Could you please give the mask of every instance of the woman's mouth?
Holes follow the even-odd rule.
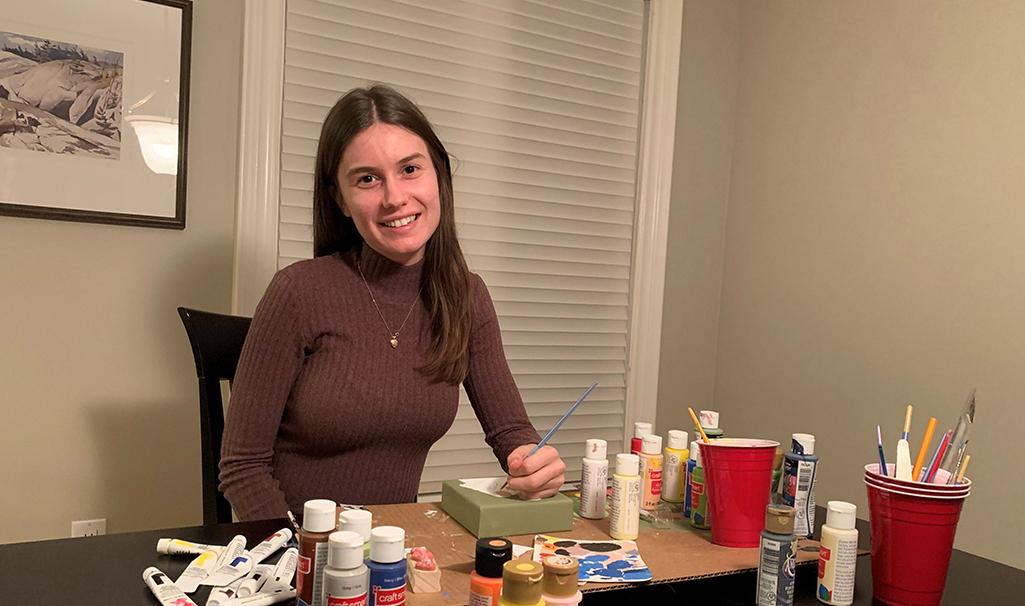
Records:
[[[380,224],[389,227],[396,228],[404,226],[417,220],[420,216],[419,213],[414,215],[388,222],[383,222]]]

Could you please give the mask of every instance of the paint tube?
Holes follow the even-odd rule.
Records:
[[[258,592],[273,574],[275,569],[275,565],[269,564],[259,564],[254,567],[241,582],[237,592],[237,597],[245,597]]]
[[[296,598],[296,590],[290,587],[280,587],[269,592],[263,591],[241,598],[234,598],[222,604],[222,606],[266,606]]]
[[[289,548],[282,556],[278,562],[273,573],[267,580],[262,592],[270,591],[291,586],[298,562],[298,548]]]
[[[177,555],[182,554],[195,555],[199,555],[208,550],[214,550],[218,552],[224,548],[220,546],[200,544],[177,539],[165,538],[160,538],[157,544],[157,553],[162,554]]]
[[[206,602],[205,606],[222,606],[231,599],[238,595],[238,591],[244,579],[240,579],[228,585],[221,587],[214,587],[211,591]]]
[[[236,535],[220,553],[218,557],[217,564],[214,570],[218,570],[223,566],[233,561],[237,558],[244,555],[247,542],[246,536],[241,535]]]
[[[282,528],[255,547],[250,552],[254,565],[263,561],[268,556],[276,551],[286,544],[293,536],[292,531],[287,528]]]
[[[149,567],[143,573],[143,580],[163,606],[196,606],[194,602],[186,596],[182,589],[170,580],[167,575],[155,567]]]
[[[195,558],[176,580],[175,583],[184,593],[193,593],[199,586],[200,582],[207,578],[212,571],[216,570],[219,557],[219,553],[212,550],[207,550]]]
[[[224,564],[202,581],[200,585],[206,585],[216,587],[222,587],[230,584],[245,577],[253,567],[253,560],[251,556],[243,554],[231,561]]]

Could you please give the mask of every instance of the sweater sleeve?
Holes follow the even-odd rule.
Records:
[[[541,439],[527,416],[522,400],[511,373],[504,353],[498,319],[487,287],[479,276],[473,273],[475,309],[474,328],[469,347],[470,362],[468,374],[463,384],[477,417],[482,425],[486,440],[503,468],[507,471],[507,458],[512,451],[524,444],[536,443]]]
[[[301,301],[292,280],[283,272],[278,272],[272,280],[254,315],[240,358],[228,407],[222,444],[219,476],[221,489],[241,521],[285,517],[288,508],[284,494],[273,474],[272,463],[275,442],[285,406],[302,365],[306,342]]]

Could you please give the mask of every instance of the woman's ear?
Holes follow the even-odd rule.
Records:
[[[343,198],[342,197],[336,186],[330,186],[329,193],[341,210],[344,216],[351,218],[351,214],[348,210]]]

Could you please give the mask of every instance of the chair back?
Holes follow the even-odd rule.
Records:
[[[252,318],[220,314],[179,307],[178,311],[189,337],[195,361],[199,387],[202,457],[203,525],[230,523],[232,519],[230,504],[218,488],[219,463],[224,422],[223,402],[221,396],[221,380],[228,380],[230,385],[233,381],[241,352]]]

